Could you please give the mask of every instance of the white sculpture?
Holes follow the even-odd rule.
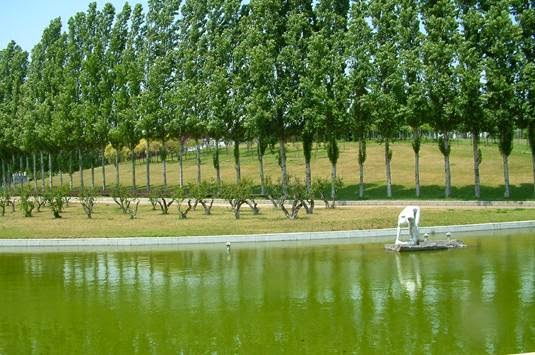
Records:
[[[398,217],[397,234],[395,244],[398,245],[415,245],[419,244],[419,233],[418,229],[420,218],[420,208],[417,206],[406,206],[401,212]],[[410,240],[408,241],[400,241],[401,224],[406,224],[408,225]]]

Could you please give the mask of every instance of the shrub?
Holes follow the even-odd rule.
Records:
[[[84,212],[87,216],[87,218],[91,219],[94,210],[95,202],[96,191],[95,189],[87,188],[89,189],[84,189],[81,191],[79,199],[80,199],[80,204],[82,205]]]
[[[290,210],[287,209],[284,204],[285,200],[280,204],[280,208],[284,214],[287,218],[293,220],[297,219],[300,209],[306,204],[305,200],[309,194],[306,190],[306,188],[298,179],[294,179],[289,181],[288,186],[288,194],[286,198],[291,198],[292,202]]]
[[[190,184],[188,187],[189,195],[195,200],[194,209],[198,202],[201,204],[204,210],[204,215],[210,215],[214,200],[214,197],[217,193],[217,187],[215,183],[211,182],[207,182],[203,181],[200,185],[196,185]]]
[[[166,190],[166,189],[161,188],[156,191],[157,202],[160,207],[162,214],[166,215],[170,212],[168,212],[170,206],[175,202],[175,198],[170,195],[173,195]]]
[[[312,190],[317,193],[319,193],[320,197],[323,201],[325,205],[325,208],[335,208],[336,196],[336,191],[343,187],[343,182],[341,178],[337,178],[335,182],[335,198],[331,201],[328,196],[330,196],[332,191],[332,181],[325,179],[319,178],[314,182]]]
[[[131,219],[136,219],[137,217],[138,209],[140,202],[141,201],[137,198],[135,198],[129,206],[127,211],[130,218]]]
[[[271,179],[270,177],[266,177],[265,182],[265,190],[267,198],[270,200],[275,208],[280,208],[281,203],[282,203],[285,198],[282,191],[281,184],[273,184]]]
[[[33,199],[35,203],[37,210],[37,212],[41,212],[41,208],[45,206],[47,202],[46,196],[45,195],[45,191],[40,188],[36,188],[38,189],[33,190]]]
[[[192,202],[191,204],[192,199],[189,195],[189,190],[184,188],[180,187],[176,190],[175,197],[176,202],[177,200],[177,204],[179,215],[179,219],[187,219],[187,215],[193,207]],[[184,204],[185,201],[187,201],[187,205]]]
[[[20,203],[22,211],[24,215],[24,217],[32,217],[32,212],[35,207],[35,202],[28,188],[21,187],[19,194],[20,198]]]
[[[130,205],[135,198],[132,196],[130,190],[127,188],[122,186],[118,186],[113,189],[112,197],[114,201],[119,207],[124,214],[128,214],[128,210],[130,206]]]
[[[45,198],[52,211],[54,218],[61,218],[60,214],[62,211],[64,203],[64,198],[66,194],[64,188],[55,188],[48,190],[45,194]]]
[[[253,186],[252,182],[246,179],[242,179],[242,181],[238,184],[226,184],[222,186],[222,197],[228,201],[234,213],[236,219],[240,219],[240,210],[242,205],[248,202],[248,201],[252,196],[252,190]]]
[[[15,206],[9,189],[5,188],[0,188],[0,211],[2,217],[3,215],[4,217],[6,208],[10,205]]]

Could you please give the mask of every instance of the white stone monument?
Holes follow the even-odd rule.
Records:
[[[401,212],[398,217],[397,232],[395,244],[398,245],[418,245],[420,241],[419,238],[419,232],[418,228],[420,219],[420,208],[417,206],[406,206]],[[406,223],[409,231],[409,241],[400,241],[401,225]]]

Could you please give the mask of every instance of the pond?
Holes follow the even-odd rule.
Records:
[[[456,250],[402,254],[384,251],[381,244],[338,243],[237,245],[228,253],[223,244],[210,247],[182,247],[178,250],[9,253],[0,253],[0,354],[44,353],[249,353],[488,353],[495,354],[535,351],[535,234],[493,236],[476,236],[464,238],[470,247]]]

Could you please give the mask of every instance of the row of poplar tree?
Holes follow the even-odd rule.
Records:
[[[326,142],[334,187],[339,153],[337,139],[351,137],[359,142],[360,196],[364,195],[364,165],[366,158],[366,140],[371,130],[379,133],[384,147],[387,193],[391,197],[390,146],[402,126],[412,129],[415,159],[416,193],[419,197],[419,155],[422,125],[427,124],[440,135],[438,143],[445,165],[445,197],[450,196],[450,138],[453,131],[469,132],[473,142],[475,197],[480,198],[479,167],[482,157],[477,143],[482,132],[490,132],[497,138],[504,165],[505,197],[509,196],[508,163],[515,128],[526,128],[535,164],[535,12],[532,0],[252,0],[245,5],[239,0],[149,0],[147,10],[138,4],[132,8],[127,2],[119,12],[110,3],[99,9],[95,3],[70,18],[65,29],[60,19],[53,19],[29,55],[12,41],[0,54],[0,144],[4,182],[17,156],[33,162],[33,172],[40,153],[43,172],[43,154],[51,156],[79,155],[81,173],[85,155],[103,151],[109,143],[118,150],[127,147],[132,153],[132,185],[136,187],[134,149],[141,139],[162,142],[163,180],[167,186],[165,143],[174,140],[182,146],[189,139],[197,142],[208,137],[216,141],[213,163],[219,185],[219,141],[233,142],[236,178],[240,180],[240,142],[257,142],[261,181],[264,185],[263,156],[269,143],[278,145],[282,189],[287,187],[285,142],[298,138],[303,144],[307,187],[311,186],[310,152],[314,141]],[[179,155],[180,185],[184,185],[182,147]],[[200,158],[197,175],[200,183]]]

